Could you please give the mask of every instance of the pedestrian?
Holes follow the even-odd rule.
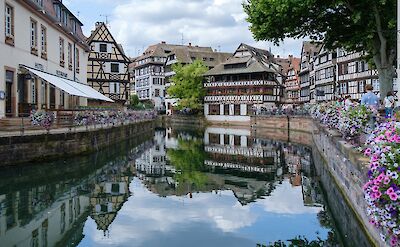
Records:
[[[366,91],[367,92],[363,95],[361,100],[361,104],[371,108],[374,109],[378,110],[380,104],[378,96],[373,93],[373,86],[369,84],[365,87]]]
[[[393,116],[393,112],[395,104],[395,99],[392,92],[388,92],[387,95],[384,100],[385,112],[386,118],[391,118]]]
[[[349,110],[353,105],[353,103],[350,95],[346,95],[345,98],[344,105],[346,110]]]
[[[373,114],[370,119],[369,122],[369,126],[370,130],[371,130],[375,129],[377,114],[378,114],[378,110],[380,103],[378,96],[373,93],[373,87],[370,83],[365,86],[366,92],[362,97],[361,101],[361,105],[364,105],[369,108],[373,110]]]

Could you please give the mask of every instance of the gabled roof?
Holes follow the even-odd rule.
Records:
[[[265,72],[280,73],[275,68],[273,59],[273,55],[268,51],[253,47],[242,43],[235,52],[227,61],[216,66],[216,67],[205,73],[205,76],[225,75],[234,74],[254,73],[261,72]],[[225,64],[226,65],[242,64],[246,62],[246,67],[238,68],[226,68]]]
[[[122,55],[126,61],[130,63],[131,61],[126,55],[123,49],[121,44],[117,43],[107,26],[104,22],[97,22],[95,26],[95,30],[93,31],[92,32],[90,36],[87,40],[87,44],[90,46],[92,42],[99,42],[104,41],[113,42],[115,46]],[[105,40],[106,37],[108,39],[109,36],[112,40]],[[100,38],[96,41],[95,39],[96,37]]]

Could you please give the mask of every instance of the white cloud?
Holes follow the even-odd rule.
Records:
[[[286,180],[274,190],[270,197],[266,200],[262,200],[255,203],[263,206],[264,210],[267,212],[273,213],[290,215],[305,214],[315,214],[321,211],[323,208],[315,207],[308,207],[303,204],[302,191],[302,186],[296,187],[292,187],[290,183]]]
[[[262,48],[267,49],[273,45],[268,42],[256,42],[252,37],[252,33],[247,29],[249,24],[245,21],[246,16],[242,8],[242,0],[123,0],[118,0],[113,9],[110,25],[116,39],[123,44],[125,49],[130,56],[136,56],[141,52],[149,45],[163,41],[180,44],[183,36],[185,45],[190,42],[197,45],[208,46],[228,52],[233,52],[241,42],[246,43]],[[301,48],[301,41],[288,40],[285,44],[280,47],[273,47],[272,51],[277,54],[284,55],[292,54],[299,55]]]

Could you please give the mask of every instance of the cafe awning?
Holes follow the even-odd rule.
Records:
[[[82,97],[110,102],[114,102],[114,101],[100,93],[96,90],[89,86],[78,82],[63,78],[31,68],[23,65],[21,65],[24,69],[48,82],[54,86],[67,93],[71,95]]]

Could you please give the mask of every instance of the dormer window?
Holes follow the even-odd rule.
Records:
[[[99,47],[99,51],[103,53],[107,53],[107,44],[100,44]]]
[[[40,6],[43,7],[43,0],[34,0],[35,3]]]

